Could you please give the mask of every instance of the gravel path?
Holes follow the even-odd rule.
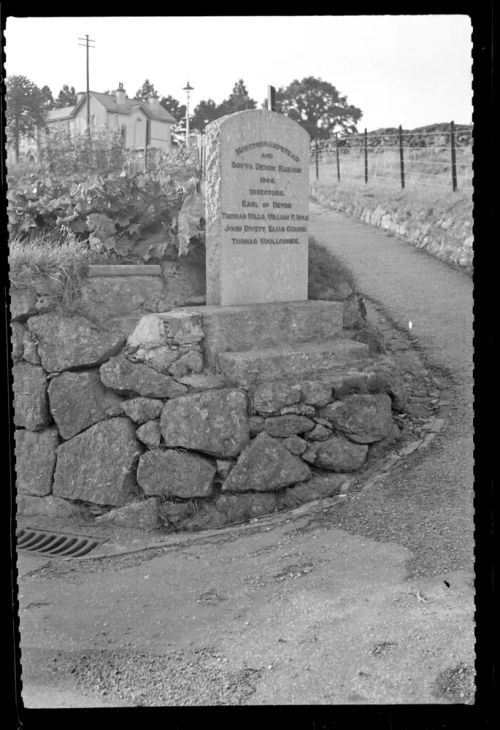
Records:
[[[355,275],[361,293],[380,304],[395,325],[409,332],[409,321],[421,355],[437,376],[450,404],[445,428],[425,451],[415,453],[393,470],[382,485],[353,497],[342,510],[328,515],[331,524],[375,539],[394,541],[410,549],[415,555],[409,567],[412,575],[433,575],[451,569],[473,570],[473,433],[472,429],[473,363],[473,285],[468,275],[447,265],[389,234],[311,203],[310,232],[348,265]]]

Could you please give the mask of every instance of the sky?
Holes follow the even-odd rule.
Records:
[[[423,125],[454,120],[458,125],[472,122],[471,23],[466,15],[369,16],[105,17],[8,17],[6,28],[6,75],[24,75],[39,86],[48,85],[56,97],[64,83],[84,92],[86,85],[85,52],[78,39],[88,34],[96,47],[90,51],[90,89],[96,91],[116,89],[120,81],[131,98],[147,77],[161,97],[171,95],[185,104],[184,86],[188,80],[192,88],[190,110],[201,100],[211,98],[217,103],[228,97],[236,81],[241,78],[259,107],[267,94],[267,85],[286,86],[294,80],[313,75],[329,82],[364,114],[357,129],[402,126],[408,129]]]

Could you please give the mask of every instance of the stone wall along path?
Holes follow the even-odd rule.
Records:
[[[309,134],[295,122],[280,114],[263,110],[248,110],[220,118],[207,126],[206,143],[206,183],[205,187],[207,226],[206,237],[207,272],[207,304],[225,305],[302,300],[307,300],[308,256],[308,182]]]

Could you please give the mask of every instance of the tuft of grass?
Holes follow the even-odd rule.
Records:
[[[347,284],[355,291],[357,287],[355,277],[348,267],[335,255],[325,246],[321,244],[312,236],[309,239],[309,261],[308,294],[308,299],[317,299],[326,289],[340,289],[343,284]]]
[[[10,241],[8,259],[10,270],[9,278],[13,289],[32,288],[40,294],[49,296],[55,303],[70,311],[72,310],[80,292],[81,285],[87,274],[88,264],[95,261],[95,255],[91,254],[85,242],[70,241],[63,239],[55,240],[46,236],[25,241],[15,237]]]

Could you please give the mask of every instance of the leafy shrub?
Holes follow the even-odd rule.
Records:
[[[121,170],[126,158],[126,152],[121,134],[107,130],[95,131],[90,138],[86,133],[74,135],[64,130],[47,134],[40,152],[40,163],[43,170],[50,175],[63,176],[75,174],[104,173]]]
[[[102,175],[98,174],[88,175],[82,180],[80,174],[63,177],[31,175],[9,188],[8,197],[9,233],[22,239],[48,234],[54,242],[62,236],[75,241],[86,241],[91,249],[113,255],[120,261],[141,259],[145,261],[162,257],[169,243],[176,245],[176,218],[183,201],[183,191],[179,192],[171,176],[156,177],[148,173],[140,172],[130,175],[124,171]],[[152,242],[148,239],[152,233],[161,233]]]

